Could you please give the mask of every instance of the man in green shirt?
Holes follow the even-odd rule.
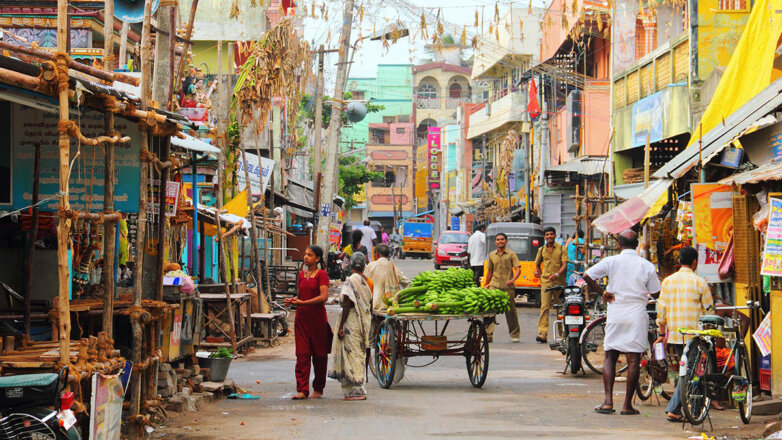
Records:
[[[521,272],[518,257],[514,252],[506,248],[507,242],[507,237],[505,233],[498,233],[495,238],[496,250],[491,252],[488,257],[487,270],[485,285],[487,288],[503,290],[509,294],[509,309],[505,314],[509,332],[512,342],[518,343],[520,335],[520,328],[515,305],[515,289],[514,284]],[[493,323],[488,326],[487,331],[490,342],[493,338],[494,325]]]
[[[535,261],[536,267],[535,276],[540,278],[541,286],[540,299],[541,297],[540,315],[538,325],[538,335],[535,340],[540,343],[546,343],[547,339],[549,323],[549,313],[551,306],[552,294],[557,294],[560,292],[546,292],[546,289],[558,285],[565,285],[565,278],[563,274],[567,267],[568,259],[568,255],[566,249],[561,245],[555,242],[556,238],[556,230],[552,227],[548,227],[544,229],[544,235],[545,245],[539,248]]]

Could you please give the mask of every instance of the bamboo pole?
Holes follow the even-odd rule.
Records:
[[[70,230],[71,222],[69,218],[58,217],[57,233],[58,243],[57,249],[58,265],[58,334],[61,365],[70,365],[70,332],[71,328],[70,315],[70,286],[71,280],[68,254],[70,246]],[[59,210],[69,210],[70,142],[69,135],[64,131],[60,131],[58,144],[59,154],[59,188],[61,196],[59,202]],[[68,0],[58,0],[58,9],[57,48],[61,55],[67,57],[69,39],[68,24]],[[58,84],[59,114],[59,122],[69,121],[68,84],[67,78],[60,77]],[[58,66],[58,75],[67,75],[67,71],[62,66]]]
[[[272,301],[271,285],[269,277],[269,267],[270,254],[268,249],[269,247],[267,242],[268,238],[268,224],[265,203],[265,194],[262,187],[262,192],[260,201],[260,205],[262,210],[264,249],[264,273],[266,280],[266,303],[268,304]],[[261,156],[257,129],[254,134],[256,155],[257,155],[260,161]],[[258,121],[262,123],[264,127],[266,121]],[[262,285],[262,279],[259,279],[259,285]],[[273,195],[273,185],[270,190]]]
[[[180,82],[184,75],[184,71],[187,54],[189,49],[196,12],[198,6],[199,0],[192,0],[188,24],[186,30],[185,41],[183,46],[182,55],[180,56],[176,70],[178,73],[173,79],[174,91],[179,86]]]
[[[115,252],[116,244],[115,235],[116,225],[114,221],[109,221],[104,223],[103,271],[104,275],[104,299],[102,319],[102,330],[109,340],[113,339],[113,311],[115,290],[114,277]],[[105,146],[104,187],[104,216],[112,214],[114,210],[114,147],[111,143]],[[104,37],[104,68],[109,71],[113,70],[114,66],[113,60],[114,0],[105,0]],[[108,136],[114,135],[114,116],[112,112],[106,112],[104,118],[105,131]]]
[[[236,351],[236,341],[235,318],[233,310],[233,304],[229,280],[226,276],[226,249],[225,234],[219,220],[217,233],[218,235],[220,248],[218,254],[219,270],[224,279],[222,280],[226,297],[227,313],[229,325],[229,333],[231,345],[235,354]],[[223,204],[222,199],[222,182],[225,177],[224,166],[224,160],[222,150],[218,155],[218,172],[217,193],[218,221],[219,219],[219,213],[222,209]]]
[[[268,302],[262,292],[263,291],[262,280],[259,264],[259,256],[257,227],[255,218],[249,174],[247,163],[246,149],[244,143],[241,143],[241,152],[244,165],[244,171],[246,184],[247,198],[251,225],[250,234],[252,242],[251,251],[252,259],[251,266],[256,282],[257,292],[261,313],[269,313],[270,308]]]
[[[31,314],[32,288],[33,271],[35,247],[35,243],[37,235],[39,222],[39,210],[37,205],[39,200],[40,166],[41,158],[41,146],[38,142],[34,144],[35,152],[33,181],[32,204],[32,225],[28,242],[25,263],[25,286],[24,309],[24,334],[30,336]]]
[[[126,68],[127,62],[127,44],[129,28],[129,23],[123,21],[120,34],[120,44],[118,64],[121,69]]]
[[[147,180],[149,168],[149,163],[145,161],[140,161],[140,192],[138,214],[136,248],[136,254],[133,295],[133,305],[137,307],[141,306],[143,263],[146,239],[146,224],[148,196]],[[145,5],[142,31],[141,58],[141,107],[146,109],[149,96],[151,75],[150,68],[151,55],[150,51],[151,39],[151,14],[152,0],[146,0]],[[138,319],[131,320],[133,341],[132,352],[132,360],[135,365],[141,365],[141,353],[143,341],[142,324]],[[140,412],[141,396],[141,374],[137,374],[131,384],[130,396],[131,400],[131,417],[138,417]],[[145,128],[140,131],[141,143],[141,154],[147,154],[149,143],[149,133]],[[142,426],[136,419],[131,425],[130,438],[143,438]]]

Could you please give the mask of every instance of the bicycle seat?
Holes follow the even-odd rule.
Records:
[[[704,315],[699,318],[699,322],[703,324],[722,327],[725,321],[722,317],[715,315]]]

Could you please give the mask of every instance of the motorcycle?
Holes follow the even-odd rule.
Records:
[[[330,280],[339,279],[344,282],[346,278],[342,260],[338,258],[340,254],[335,252],[328,252],[328,261],[326,267],[327,274]]]
[[[68,380],[68,367],[64,367],[60,373],[30,374],[0,377],[0,432],[9,438],[20,438],[42,440],[81,440],[79,431],[76,417],[71,409],[75,402],[74,392],[63,392]]]
[[[546,291],[560,291],[560,304],[553,305],[557,312],[557,319],[552,325],[554,340],[550,345],[550,350],[557,350],[566,356],[566,365],[563,374],[570,368],[571,373],[576,374],[583,369],[581,355],[580,337],[589,319],[587,308],[589,304],[585,299],[581,287],[577,286],[554,286],[546,289]]]

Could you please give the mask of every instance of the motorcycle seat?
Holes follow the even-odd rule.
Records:
[[[699,322],[703,324],[714,326],[718,326],[720,327],[724,326],[724,318],[717,315],[704,315],[699,318]]]
[[[59,376],[54,373],[42,373],[40,374],[27,374],[21,375],[0,377],[0,389],[5,388],[36,387],[48,387],[58,380]]]

